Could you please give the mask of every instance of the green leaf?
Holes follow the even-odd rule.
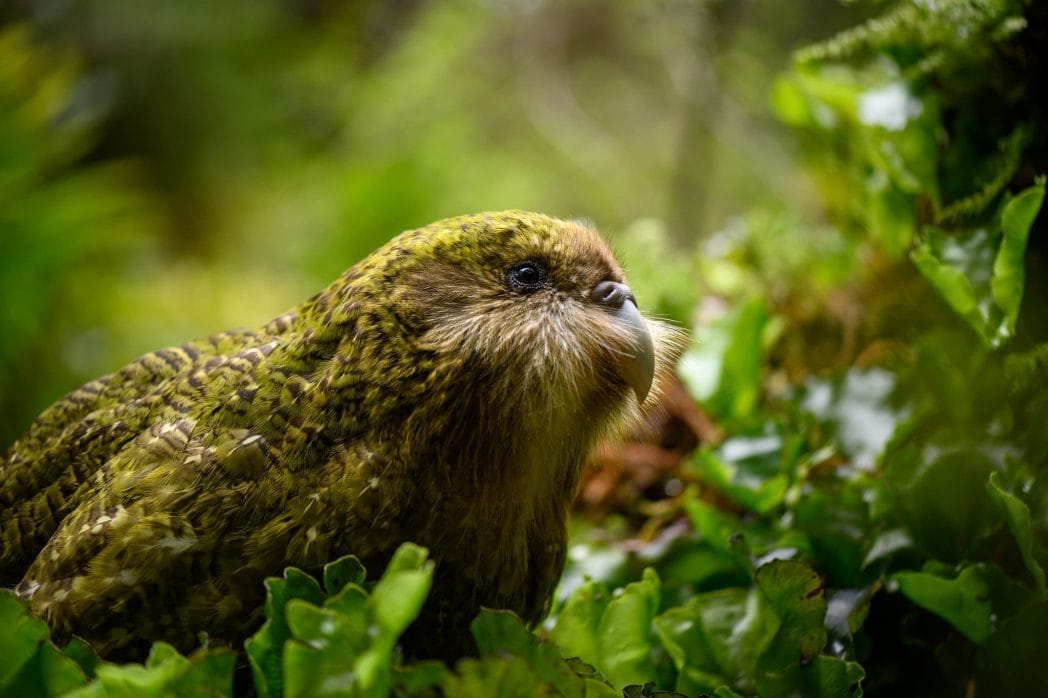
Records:
[[[237,660],[237,653],[225,650],[207,650],[196,652],[190,656],[190,666],[178,674],[168,684],[166,690],[168,695],[177,696],[232,696],[234,668]]]
[[[428,594],[432,581],[434,562],[427,560],[428,553],[426,549],[406,542],[398,548],[386,570],[372,591],[370,603],[377,621],[384,630],[397,638],[417,616]]]
[[[346,584],[338,594],[327,599],[324,603],[324,607],[335,611],[341,615],[346,616],[349,622],[359,626],[366,626],[369,622],[370,615],[369,598],[365,590],[360,586],[353,584]]]
[[[802,662],[807,662],[820,652],[826,641],[826,633],[823,623],[827,606],[822,580],[817,573],[804,563],[787,560],[775,560],[757,569],[757,584],[780,620],[780,628],[776,638],[776,644],[781,639],[784,646],[788,647],[791,661],[799,657]],[[770,647],[768,651],[775,651],[776,647]]]
[[[805,384],[804,408],[816,416],[825,428],[831,428],[836,442],[858,467],[871,471],[875,467],[892,435],[909,416],[909,410],[892,405],[891,398],[897,387],[897,377],[891,372],[881,368],[851,368],[840,378],[829,380],[810,378]]]
[[[677,587],[682,586],[697,589],[709,589],[749,584],[751,578],[750,573],[745,567],[740,565],[736,557],[713,549],[706,541],[689,538],[672,547],[661,559],[658,569],[667,586]]]
[[[602,678],[600,680],[589,678],[584,679],[584,698],[621,698],[621,692],[612,687]]]
[[[646,568],[640,581],[629,584],[610,597],[603,585],[590,581],[584,582],[568,599],[551,634],[554,641],[565,654],[576,656],[595,667],[616,687],[648,679],[656,674],[650,655],[653,645],[651,625],[659,606],[661,584],[654,570]]]
[[[936,139],[939,126],[939,114],[935,95],[926,91],[918,96],[912,86],[902,81],[893,81],[886,84],[879,84],[859,96],[859,118],[876,115],[872,121],[865,120],[867,128],[857,129],[867,162],[888,177],[896,188],[903,192],[928,198],[938,207],[939,195],[936,167],[938,146]],[[879,121],[877,117],[887,117],[888,122],[902,116],[906,121],[889,125]],[[892,251],[901,252],[905,247],[898,247]]]
[[[693,343],[681,361],[681,375],[691,391],[715,416],[727,420],[744,420],[752,415],[760,400],[763,356],[763,334],[769,318],[762,302],[754,299],[703,329],[702,341]]]
[[[800,692],[795,694],[813,698],[837,698],[843,696],[850,698],[862,698],[863,694],[860,683],[865,677],[865,672],[859,663],[821,655],[814,658],[810,664],[804,668]]]
[[[894,528],[879,534],[870,545],[869,549],[862,563],[863,570],[875,562],[889,557],[902,550],[913,549],[913,540],[904,529]]]
[[[288,567],[283,578],[270,578],[265,581],[267,592],[265,604],[266,623],[245,643],[245,649],[251,666],[256,688],[261,698],[276,698],[283,693],[283,647],[290,634],[285,615],[285,606],[290,599],[302,599],[315,604],[321,603],[324,595],[315,579],[297,569]]]
[[[644,569],[641,580],[628,585],[610,601],[601,618],[598,633],[599,662],[593,662],[614,686],[623,686],[630,683],[642,683],[655,674],[655,668],[650,655],[653,646],[652,623],[659,606],[661,584],[658,576],[652,568]]]
[[[483,609],[470,626],[481,657],[493,658],[509,654],[524,660],[538,679],[556,690],[558,695],[584,697],[584,684],[573,670],[563,660],[554,644],[541,641],[527,630],[522,620],[512,612]]]
[[[392,676],[392,695],[415,698],[421,696],[440,696],[439,687],[448,680],[449,668],[441,661],[432,660],[415,662],[409,665],[393,667]]]
[[[1024,562],[1034,581],[1038,593],[1044,596],[1046,592],[1044,570],[1035,557],[1033,552],[1034,536],[1031,524],[1030,508],[1019,498],[1003,490],[1000,485],[998,471],[993,471],[986,484],[986,491],[1004,515],[1009,529],[1017,544]]]
[[[911,259],[918,269],[951,307],[973,327],[988,344],[991,338],[988,333],[987,320],[979,311],[979,303],[972,283],[962,270],[941,261],[932,251],[929,245],[923,244],[911,251]]]
[[[369,599],[369,611],[375,625],[372,645],[353,661],[353,670],[361,695],[384,695],[393,683],[390,668],[396,640],[419,614],[431,587],[434,567],[434,562],[428,559],[428,549],[409,543],[404,543],[395,552],[383,575],[376,584]]]
[[[879,171],[874,171],[867,180],[865,190],[866,200],[863,208],[871,235],[890,256],[902,258],[910,248],[916,229],[917,212],[916,195],[897,188],[888,177]]]
[[[610,685],[602,674],[593,666],[576,657],[569,657],[563,661],[573,673],[584,680],[586,689],[586,695],[601,694],[596,690],[595,685],[598,684],[610,690],[612,695],[618,697],[618,692]]]
[[[0,628],[5,629],[0,635],[0,656],[3,660],[0,664],[0,690],[8,685],[24,665],[35,656],[40,646],[48,636],[48,629],[44,622],[30,615],[24,603],[10,590],[0,590]]]
[[[762,595],[755,589],[724,589],[697,595],[682,606],[669,609],[654,620],[654,630],[679,671],[677,690],[690,694],[710,692],[727,683],[743,692],[752,693],[755,689],[755,677],[758,658],[774,637],[780,626],[779,619],[769,609]]]
[[[334,596],[348,584],[362,584],[366,576],[366,570],[359,560],[354,555],[348,555],[325,565],[323,574],[325,592]]]
[[[265,639],[267,644],[260,643],[255,649],[267,650],[259,655],[270,661],[275,651],[283,660],[276,676],[280,680],[279,688],[289,697],[320,695],[386,695],[393,686],[392,662],[395,643],[402,632],[416,617],[424,602],[432,580],[433,564],[426,549],[407,543],[398,548],[370,597],[360,585],[365,571],[356,558],[349,555],[325,567],[326,588],[339,591],[325,600],[322,607],[317,605],[323,596],[315,582],[311,583],[287,570],[288,584],[283,586],[281,580],[270,580],[274,605],[283,601],[281,612],[271,615],[268,638],[260,631],[252,640]],[[406,673],[400,676],[401,688],[420,682],[434,688],[443,678],[438,676]],[[293,597],[287,593],[292,577],[298,594]],[[272,686],[273,670],[268,667],[269,681]],[[283,623],[283,633],[274,619]]]
[[[725,685],[743,693],[757,693],[761,695],[791,695],[807,681],[807,668],[826,642],[826,632],[823,623],[827,606],[820,577],[804,563],[777,559],[757,570],[758,589],[729,589],[697,595],[682,606],[670,609],[655,619],[654,628],[661,642],[680,673],[676,689],[689,694],[710,693]]]
[[[557,616],[556,623],[550,633],[551,638],[561,650],[564,656],[581,658],[585,662],[596,664],[600,662],[598,635],[600,620],[610,600],[610,593],[605,585],[591,580],[586,580],[570,595]]]
[[[355,694],[354,660],[369,644],[368,627],[355,627],[342,615],[330,610],[320,608],[301,600],[291,600],[287,606],[287,619],[295,639],[285,644],[283,655],[284,695],[290,698],[297,698],[301,696],[346,695]]]
[[[999,628],[985,644],[986,672],[986,685],[993,686],[996,693],[1003,696],[1032,696],[1041,695],[1048,681],[1048,636],[1044,629],[1048,626],[1048,601],[1042,600],[1027,606],[1022,612],[1003,622]]]
[[[84,672],[74,660],[60,652],[49,640],[40,644],[34,656],[24,663],[16,675],[7,683],[0,687],[0,695],[15,696],[60,696],[83,686],[88,682]]]
[[[94,677],[95,671],[101,660],[96,651],[85,641],[78,637],[74,636],[66,645],[62,650],[62,653],[74,660],[80,667],[84,673],[89,679]]]
[[[992,609],[989,597],[989,587],[980,565],[972,565],[963,569],[955,579],[947,579],[927,572],[898,572],[892,578],[898,585],[901,592],[916,604],[946,620],[976,644],[983,644],[993,633]]]
[[[826,615],[827,603],[822,581],[818,574],[804,563],[786,560],[776,560],[757,569],[756,581],[770,609],[779,619],[778,631],[758,660],[757,671],[757,692],[761,695],[787,695],[795,692],[802,681],[801,670],[819,654],[826,643],[827,635],[823,622]]]
[[[340,646],[340,650],[348,656],[355,656],[368,645],[368,625],[354,624],[348,617],[333,610],[319,607],[299,599],[294,599],[288,602],[285,610],[288,626],[294,638],[306,645],[318,650],[324,650],[336,641]]]
[[[740,672],[736,670],[747,662],[738,662],[726,640],[740,627],[739,623],[745,616],[747,594],[739,590],[725,590],[701,595],[690,600],[683,606],[671,608],[654,620],[654,630],[679,671],[676,689],[695,694],[711,691],[728,681],[733,681]]]
[[[743,506],[765,515],[781,503],[789,484],[788,476],[782,472],[784,459],[782,438],[777,434],[772,433],[756,437],[736,437],[725,441],[716,452],[705,448],[696,455],[696,467],[705,480]]]
[[[747,580],[752,577],[752,565],[746,552],[732,542],[738,540],[742,531],[746,528],[739,520],[720,509],[697,498],[693,492],[686,492],[682,499],[682,506],[704,543],[733,561],[740,572],[746,576]]]
[[[523,658],[511,655],[503,658],[490,657],[481,659],[469,659],[458,662],[455,673],[447,674],[443,686],[443,695],[461,698],[490,698],[494,696],[509,698],[528,698],[555,695],[552,688],[536,675],[530,665]]]
[[[425,548],[412,543],[402,543],[394,553],[383,575],[384,576],[401,571],[415,571],[420,570],[427,566],[428,556],[428,550]]]
[[[1044,200],[1044,184],[1043,179],[1007,202],[1000,213],[1000,232],[981,228],[948,232],[929,226],[924,229],[924,242],[912,251],[911,260],[955,311],[967,320],[983,339],[987,346],[996,348],[1014,334],[1025,286],[1025,250],[1030,230]]]
[[[840,481],[821,482],[819,487],[809,487],[793,506],[791,512],[794,522],[793,527],[807,535],[807,547],[801,549],[817,557],[820,573],[831,579],[834,586],[861,586],[863,582],[860,566],[865,550],[868,521],[868,489],[860,487],[852,487]],[[871,423],[875,420],[871,414]]]
[[[900,510],[919,549],[928,556],[954,561],[960,561],[976,543],[991,533],[1000,524],[1000,515],[987,493],[984,485],[995,466],[990,457],[975,448],[964,448],[938,454],[933,449],[918,455],[922,459],[933,457],[929,462],[922,462],[907,482],[896,474],[895,485],[900,493]]]
[[[49,640],[47,626],[43,621],[31,615],[25,603],[20,600],[10,590],[0,590],[0,650],[0,696],[58,696],[83,686],[88,682],[85,672],[76,661],[59,651]]]
[[[1029,232],[1040,210],[1045,194],[1044,178],[1042,176],[1035,185],[1028,188],[1010,200],[1005,206],[1001,215],[1001,227],[1003,238],[994,263],[991,287],[994,300],[1003,311],[1005,319],[1001,329],[1003,337],[1010,337],[1014,332],[1025,287],[1025,253]]]
[[[154,644],[145,665],[135,664],[118,665],[103,663],[97,667],[95,680],[86,686],[66,695],[72,698],[136,698],[143,695],[198,696],[232,696],[233,671],[237,653],[228,650],[199,649],[187,658],[180,655],[168,644],[160,642]]]

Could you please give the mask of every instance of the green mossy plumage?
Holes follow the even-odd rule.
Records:
[[[481,605],[513,609],[532,622],[542,617],[564,561],[566,513],[584,456],[593,443],[636,405],[614,367],[630,341],[609,314],[589,301],[589,290],[601,279],[622,280],[622,271],[597,235],[582,225],[520,211],[455,218],[400,235],[300,306],[255,330],[224,333],[147,355],[110,375],[84,385],[45,411],[0,462],[0,584],[13,585],[60,638],[75,632],[108,656],[133,656],[154,639],[192,648],[200,631],[235,643],[259,624],[264,579],[291,565],[312,570],[347,552],[378,566],[406,539],[428,546],[438,564],[433,594],[410,640],[416,653],[450,656],[463,651],[466,624]],[[508,266],[534,260],[549,269],[550,286],[539,293],[515,294],[504,282]],[[658,359],[665,364],[671,333],[653,323]]]

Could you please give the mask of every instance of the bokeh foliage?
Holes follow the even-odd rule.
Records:
[[[1047,583],[1048,507],[1048,264],[1043,203],[1048,154],[1044,82],[1048,11],[1023,0],[914,0],[819,6],[822,12],[798,13],[787,3],[363,3],[348,11],[320,4],[194,5],[76,3],[7,28],[1,41],[0,288],[8,340],[0,351],[0,411],[9,441],[60,391],[160,344],[266,318],[303,297],[391,234],[446,214],[513,206],[590,217],[612,232],[642,302],[694,330],[679,372],[692,397],[722,434],[691,453],[664,488],[624,507],[573,519],[571,557],[550,622],[531,634],[507,613],[483,613],[473,626],[481,656],[456,665],[400,664],[392,645],[429,590],[425,552],[408,546],[373,587],[350,557],[331,564],[322,584],[293,569],[269,584],[268,623],[247,645],[260,694],[419,695],[659,695],[658,690],[719,696],[1036,695],[1048,689]],[[0,595],[0,615],[20,632],[0,634],[2,655],[17,658],[0,678],[3,690],[163,692],[194,685],[218,694],[232,690],[233,655],[207,646],[185,659],[159,644],[145,667],[101,665],[80,645],[58,651],[12,598]]]
[[[2,240],[4,345],[0,352],[0,443],[11,443],[43,408],[71,387],[105,373],[150,350],[221,330],[258,324],[298,303],[399,231],[462,213],[515,207],[592,220],[617,239],[642,218],[671,231],[669,255],[756,203],[813,198],[807,182],[792,175],[795,155],[767,107],[767,91],[798,36],[816,38],[844,25],[855,13],[825,0],[818,24],[783,7],[753,5],[744,18],[718,4],[624,5],[609,10],[604,2],[536,3],[299,2],[286,0],[251,2],[79,0],[59,2],[0,3],[0,18],[7,18],[0,85],[5,125]],[[683,295],[675,314],[686,319],[691,301]],[[43,210],[20,212],[35,200]]]

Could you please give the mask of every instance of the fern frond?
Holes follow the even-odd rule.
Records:
[[[1029,140],[1029,130],[1025,125],[1021,125],[999,144],[999,154],[988,162],[986,183],[972,193],[944,207],[936,217],[936,224],[942,224],[973,218],[984,212],[1005,188],[1020,166],[1022,153]]]

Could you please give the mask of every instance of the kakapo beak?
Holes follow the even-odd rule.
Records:
[[[621,378],[633,389],[639,403],[643,404],[653,383],[655,368],[655,355],[654,344],[647,323],[639,312],[633,292],[624,284],[612,281],[603,281],[596,285],[591,293],[592,300],[608,309],[614,315],[616,322],[624,328],[631,339],[626,350],[618,355],[616,367]]]

